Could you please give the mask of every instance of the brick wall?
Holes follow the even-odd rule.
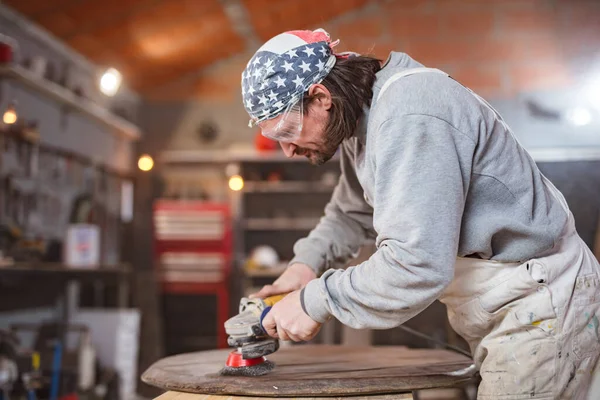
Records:
[[[289,29],[323,27],[331,33],[333,39],[341,39],[338,51],[349,50],[370,54],[385,59],[390,50],[405,52],[428,66],[441,68],[491,101],[507,101],[522,93],[542,90],[567,88],[575,84],[587,74],[600,74],[600,0],[397,0],[393,1],[372,1],[339,17],[314,26],[295,26],[290,17]],[[190,110],[197,110],[202,114],[210,113],[211,117],[223,123],[227,135],[251,137],[245,128],[248,119],[242,107],[239,84],[241,72],[251,54],[240,54],[209,69],[194,79],[183,81],[158,94],[154,99],[162,101],[189,99]],[[189,148],[191,141],[184,132],[173,134],[173,146]],[[190,111],[188,121],[195,115]]]
[[[385,57],[390,50],[397,50],[406,52],[426,65],[442,68],[471,88],[487,96],[511,96],[522,91],[559,87],[571,84],[578,66],[570,62],[585,59],[586,53],[595,51],[597,57],[600,50],[600,1],[556,0],[407,0],[403,1],[389,1],[330,27],[333,34],[341,38],[345,48],[368,52],[371,48],[378,57]]]

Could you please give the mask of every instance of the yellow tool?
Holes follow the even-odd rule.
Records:
[[[271,296],[264,299],[263,300],[264,304],[268,306],[272,306],[288,295],[286,294],[281,294],[279,295]]]

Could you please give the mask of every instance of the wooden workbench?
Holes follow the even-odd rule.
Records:
[[[219,372],[231,350],[217,350],[184,354],[165,358],[152,365],[142,376],[143,382],[170,391],[158,398],[162,400],[195,400],[238,399],[233,396],[256,396],[251,398],[287,397],[310,398],[344,398],[348,396],[359,396],[352,399],[382,400],[387,399],[411,399],[410,393],[415,390],[458,386],[470,380],[473,375],[472,360],[462,355],[445,350],[431,349],[410,349],[403,347],[360,347],[313,345],[296,345],[283,348],[267,357],[277,365],[269,374],[257,377],[241,377],[221,376]]]
[[[255,397],[239,396],[194,394],[181,392],[169,391],[154,399],[157,400],[256,400],[265,399],[265,397]],[[345,397],[286,397],[287,400],[413,400],[413,396],[412,393],[405,393],[401,394],[357,396]]]

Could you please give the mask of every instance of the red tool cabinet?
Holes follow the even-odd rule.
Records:
[[[228,346],[224,325],[229,313],[229,279],[233,252],[230,209],[228,204],[212,203],[201,201],[157,200],[154,204],[153,216],[155,263],[163,294],[188,294],[213,295],[217,297],[216,325],[217,329],[217,346],[223,348]]]

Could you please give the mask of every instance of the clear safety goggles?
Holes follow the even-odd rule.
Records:
[[[296,102],[292,103],[280,114],[276,117],[262,121],[257,124],[260,128],[263,136],[276,141],[283,142],[293,142],[299,138],[302,130],[303,122],[303,99],[301,98]]]

